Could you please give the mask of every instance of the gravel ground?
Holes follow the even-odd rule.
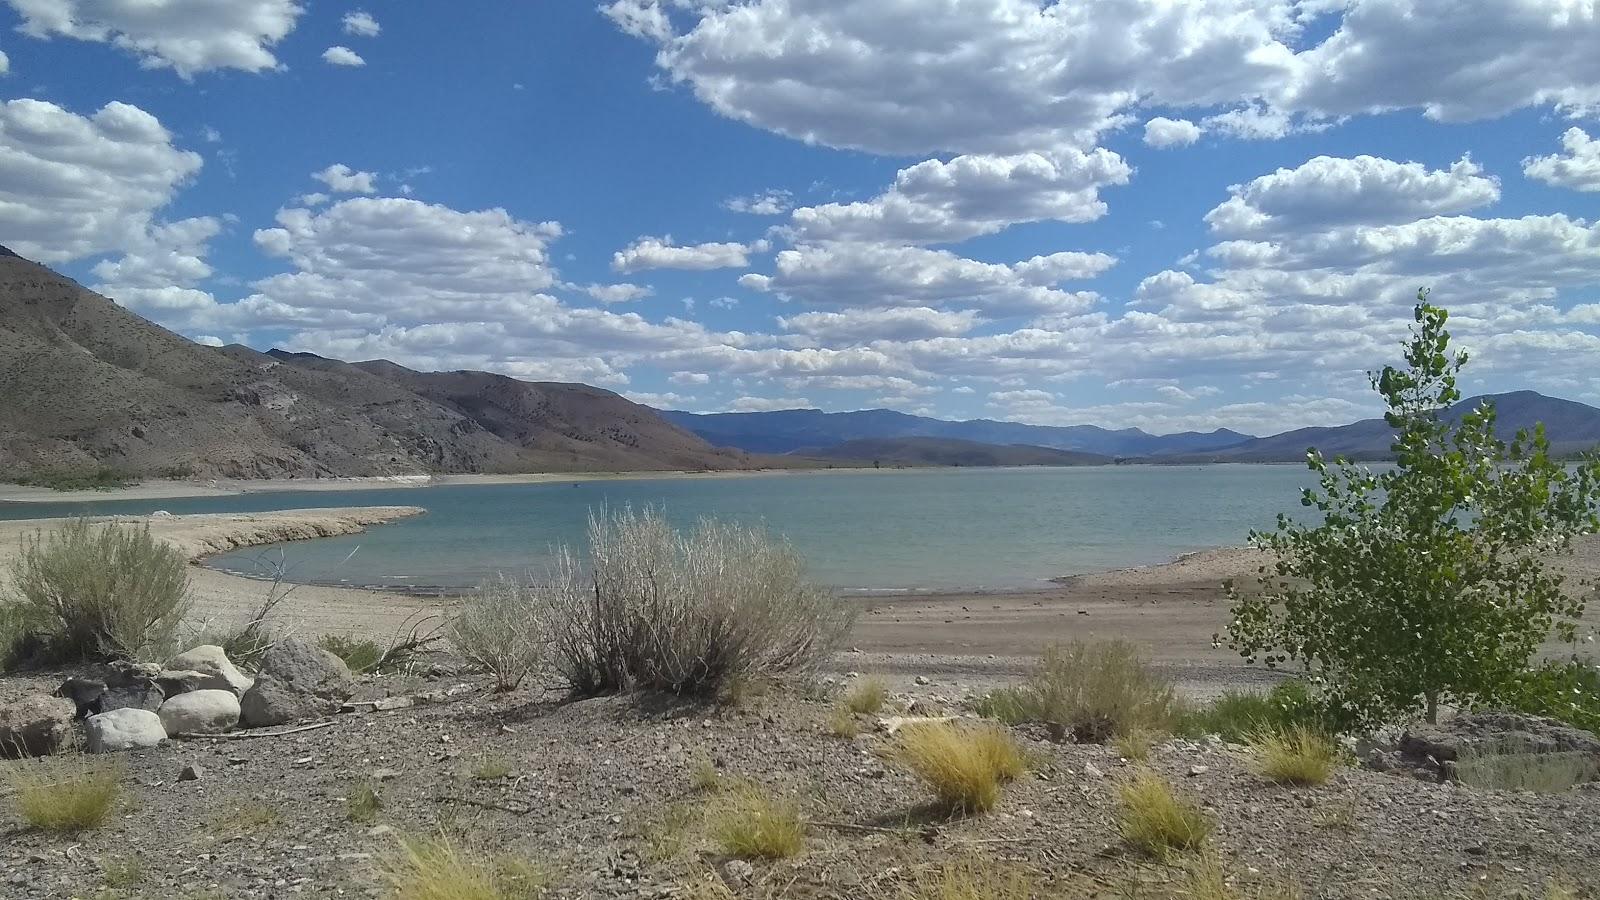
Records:
[[[922,788],[879,755],[886,738],[870,730],[855,739],[834,737],[827,726],[834,684],[774,689],[734,707],[670,703],[644,698],[606,698],[567,703],[547,693],[493,694],[482,678],[367,679],[363,697],[457,689],[451,702],[396,711],[341,714],[328,727],[286,736],[178,741],[124,757],[126,795],[117,816],[98,830],[67,838],[23,830],[8,801],[0,805],[0,896],[8,898],[385,896],[377,867],[401,834],[448,834],[473,847],[534,862],[554,874],[553,897],[689,897],[683,884],[710,871],[730,880],[738,897],[899,898],[909,878],[937,863],[978,854],[1029,870],[1059,897],[1163,897],[1182,869],[1147,859],[1125,848],[1116,833],[1116,786],[1134,770],[1108,747],[1057,745],[1025,729],[1016,731],[1035,761],[990,815],[954,822],[927,819]],[[1218,825],[1212,846],[1241,885],[1297,883],[1308,898],[1540,896],[1551,878],[1600,897],[1600,789],[1549,795],[1482,791],[1345,768],[1317,789],[1276,787],[1254,774],[1245,749],[1178,740],[1155,747],[1149,765],[1203,804]],[[816,826],[802,855],[785,862],[732,866],[690,826],[677,853],[666,855],[667,825],[706,800],[695,774],[709,763],[723,775],[745,777],[797,799]],[[957,678],[940,676],[895,697],[922,707],[950,705],[970,688]],[[375,825],[351,822],[345,797],[366,780],[377,785],[383,805]],[[47,686],[42,677],[0,682],[5,695]],[[130,859],[139,860],[137,883],[108,886]],[[486,762],[505,764],[504,777],[474,778]],[[201,767],[198,781],[177,781],[186,765]]]

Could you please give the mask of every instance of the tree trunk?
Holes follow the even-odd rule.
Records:
[[[1438,697],[1437,692],[1426,692],[1426,719],[1428,724],[1435,725],[1438,723]]]

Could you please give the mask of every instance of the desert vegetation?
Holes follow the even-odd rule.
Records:
[[[1028,721],[1043,722],[1069,733],[1080,742],[1102,743],[1116,735],[1134,731],[1149,732],[1170,731],[1176,726],[1181,708],[1173,685],[1153,673],[1137,647],[1126,641],[1077,642],[1048,647],[1040,664],[1024,685],[993,692],[979,702],[979,713],[1012,724]]]
[[[998,803],[1002,786],[1024,774],[1026,764],[1022,752],[1010,734],[993,725],[932,722],[902,728],[888,751],[889,758],[914,773],[931,791],[938,810],[954,814],[968,814],[988,811]]]
[[[3,781],[13,796],[18,817],[29,827],[51,832],[73,833],[99,827],[111,816],[121,795],[122,767],[115,761],[91,758],[77,752],[35,759],[22,759],[0,764],[5,766]]]

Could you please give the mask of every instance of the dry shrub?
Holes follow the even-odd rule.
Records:
[[[512,691],[544,663],[548,642],[548,601],[540,589],[529,582],[502,576],[482,585],[462,602],[449,627],[450,640],[458,651],[494,674],[498,691]]]
[[[394,900],[531,900],[542,895],[551,880],[545,871],[524,861],[509,857],[490,858],[465,849],[445,837],[434,839],[407,838],[402,840],[399,849],[385,858],[380,866],[380,876],[391,886]]]
[[[1121,802],[1120,825],[1122,836],[1129,845],[1158,858],[1164,858],[1174,851],[1193,851],[1203,848],[1214,826],[1204,812],[1191,802],[1178,798],[1162,778],[1148,771],[1141,771],[1118,789]]]
[[[825,590],[806,581],[801,558],[786,544],[760,529],[705,520],[687,534],[675,531],[658,510],[624,511],[590,517],[588,565],[581,565],[569,551],[561,554],[552,593],[550,619],[553,661],[578,693],[591,694],[639,688],[684,693],[714,693],[735,679],[810,668],[841,643],[853,620],[852,610]]]
[[[707,833],[727,854],[741,858],[781,859],[797,855],[804,846],[806,827],[797,805],[790,801],[775,797],[757,785],[746,782],[736,785],[714,798],[706,807],[705,820]]]
[[[96,525],[86,518],[73,518],[53,531],[28,538],[12,565],[11,580],[20,609],[15,616],[43,623],[49,655],[61,661],[116,658],[158,660],[166,658],[174,649],[177,628],[187,610],[188,575],[186,559],[179,551],[152,538],[148,526],[126,527],[111,523]]]
[[[6,779],[12,791],[19,816],[30,827],[48,831],[68,833],[97,828],[108,818],[121,792],[122,769],[118,764],[73,753],[64,755],[20,760],[6,765]]]
[[[1136,646],[1124,640],[1072,643],[1050,646],[1039,666],[1024,686],[996,692],[980,703],[980,712],[1014,724],[1021,721],[1041,721],[1061,726],[1080,742],[1102,743],[1115,735],[1137,729],[1147,732],[1170,731],[1181,711],[1172,683],[1152,672]]]
[[[833,708],[829,715],[828,724],[828,729],[834,736],[849,739],[855,739],[862,731],[860,722],[847,706],[842,705]]]
[[[370,781],[361,781],[353,787],[347,801],[347,811],[350,821],[360,824],[370,824],[375,823],[383,806],[382,798],[375,786]]]
[[[939,722],[905,726],[888,752],[890,758],[908,768],[928,785],[940,806],[951,813],[975,813],[988,811],[997,803],[1002,784],[1020,776],[1027,768],[1022,753],[1009,733],[994,725]]]
[[[1304,725],[1296,725],[1280,730],[1264,731],[1251,738],[1250,745],[1258,755],[1257,768],[1261,775],[1277,783],[1307,786],[1324,784],[1337,764],[1338,748],[1334,741],[1324,733]]]

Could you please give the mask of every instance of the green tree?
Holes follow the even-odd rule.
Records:
[[[1600,460],[1589,458],[1572,467],[1552,458],[1542,423],[1506,442],[1497,437],[1495,407],[1487,402],[1451,423],[1442,413],[1461,399],[1455,381],[1468,356],[1450,350],[1446,310],[1429,304],[1425,289],[1419,293],[1404,369],[1391,367],[1368,377],[1387,403],[1386,421],[1395,431],[1395,465],[1376,472],[1338,457],[1330,463],[1313,448],[1306,457],[1320,484],[1303,492],[1302,505],[1319,511],[1323,520],[1313,526],[1280,514],[1274,532],[1251,532],[1251,544],[1270,553],[1274,561],[1260,569],[1260,592],[1246,595],[1227,585],[1234,612],[1229,627],[1230,645],[1252,661],[1301,667],[1321,682],[1329,712],[1344,726],[1369,726],[1423,713],[1435,722],[1440,704],[1478,705],[1502,701],[1512,692],[1539,646],[1553,633],[1572,641],[1585,603],[1567,591],[1563,576],[1547,564],[1553,555],[1569,552],[1575,535],[1600,529]]]

